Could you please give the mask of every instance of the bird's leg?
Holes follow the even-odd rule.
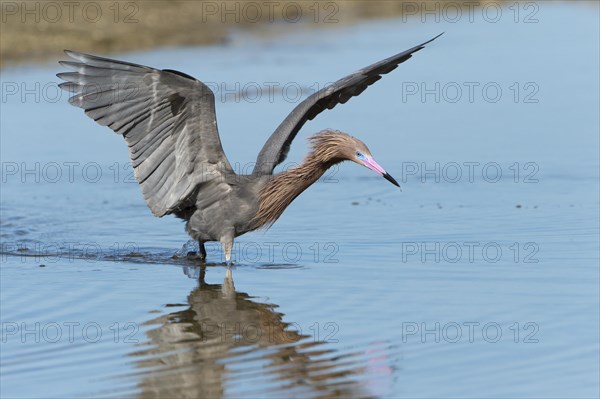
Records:
[[[204,242],[200,241],[198,241],[199,245],[199,255],[201,259],[201,260],[206,261],[207,255],[206,250],[204,244]]]
[[[231,265],[231,256],[233,245],[233,235],[229,236],[229,235],[221,238],[220,242],[221,242],[223,250],[225,257],[226,264],[229,266]]]
[[[206,250],[204,244],[204,242],[200,241],[198,241],[199,246],[199,250],[198,253],[194,252],[188,252],[187,257],[188,259],[193,260],[200,260],[201,262],[205,262],[207,257]]]

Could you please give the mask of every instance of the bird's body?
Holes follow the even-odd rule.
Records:
[[[328,168],[347,159],[342,150],[358,148],[363,152],[368,154],[369,150],[362,142],[341,132],[333,131],[324,131],[312,136],[312,150],[300,165],[274,175],[243,175],[227,174],[222,181],[209,184],[219,184],[223,189],[223,196],[217,200],[209,197],[198,196],[195,207],[177,216],[187,221],[186,230],[191,237],[201,243],[209,241],[221,241],[227,256],[234,238],[253,230],[272,225],[294,199],[323,175]],[[337,142],[335,146],[332,141]]]
[[[234,238],[250,231],[272,225],[297,196],[320,178],[327,169],[337,163],[349,160],[369,168],[394,184],[399,185],[372,157],[366,145],[356,138],[338,131],[326,130],[311,137],[311,151],[300,165],[273,175],[274,168],[285,159],[292,141],[304,123],[322,112],[359,94],[372,84],[434,39],[353,73],[307,98],[294,109],[270,137],[259,154],[252,175],[239,175],[234,172],[222,149],[216,122],[214,94],[206,85],[190,76],[173,70],[159,70],[148,67],[70,51],[65,52],[78,62],[60,62],[75,71],[56,75],[65,81],[60,87],[75,94],[68,101],[81,108],[94,120],[122,135],[127,143],[134,172],[148,206],[157,217],[172,214],[186,221],[186,232],[200,243],[201,256],[205,258],[204,242],[220,241],[229,262]]]
[[[202,243],[210,241],[220,241],[223,245],[226,255],[231,251],[234,238],[260,227],[254,222],[254,218],[260,206],[260,192],[268,183],[271,178],[270,176],[238,175],[229,175],[220,184],[227,186],[226,196],[207,205],[204,198],[198,197],[195,208],[189,216],[183,215],[182,219],[187,220],[186,230],[193,239]]]

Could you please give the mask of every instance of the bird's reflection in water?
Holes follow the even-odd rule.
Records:
[[[373,397],[373,390],[364,388],[372,385],[372,378],[363,379],[370,369],[369,364],[382,354],[357,353],[338,353],[322,342],[317,342],[311,337],[299,333],[282,319],[283,314],[276,311],[277,305],[262,303],[245,293],[236,291],[229,269],[222,284],[207,284],[204,279],[205,269],[186,268],[186,275],[196,273],[200,284],[188,295],[188,308],[161,316],[149,322],[147,349],[134,352],[137,366],[143,370],[139,384],[141,397],[199,398],[284,396],[289,397]]]

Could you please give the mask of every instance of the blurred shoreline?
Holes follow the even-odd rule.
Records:
[[[234,1],[166,0],[108,0],[10,1],[2,0],[0,10],[0,68],[27,63],[49,61],[62,58],[63,48],[100,54],[151,49],[160,47],[226,44],[233,33],[254,34],[266,36],[275,36],[298,29],[329,29],[370,19],[402,17],[402,22],[418,20],[428,23],[453,22],[457,18],[466,18],[477,9],[489,13],[490,19],[505,4],[516,4],[502,0],[489,0],[471,1],[345,0],[328,1],[304,0],[297,1],[245,0]],[[520,2],[521,16],[535,15],[536,2]],[[578,5],[599,5],[593,1],[569,2]]]
[[[398,17],[402,15],[413,18],[424,8],[443,14],[444,3],[437,1],[377,0],[299,1],[230,1],[162,0],[130,1],[126,0],[36,1],[3,1],[1,8],[0,68],[26,63],[51,60],[61,58],[63,49],[75,49],[79,51],[104,54],[169,46],[180,46],[226,44],[233,32],[275,36],[293,29],[329,29],[367,19]]]

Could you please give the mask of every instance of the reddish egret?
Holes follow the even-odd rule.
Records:
[[[186,74],[173,70],[160,70],[144,66],[71,51],[64,52],[76,61],[63,61],[59,63],[75,72],[58,73],[58,77],[66,81],[59,86],[73,94],[68,103],[86,110],[85,114],[123,136],[128,145],[133,170],[148,205],[154,215],[160,217],[170,214],[187,221],[186,232],[199,243],[200,257],[206,259],[205,241],[221,241],[226,261],[230,262],[234,238],[250,231],[273,224],[292,201],[333,165],[346,160],[365,166],[397,186],[397,182],[375,161],[366,145],[358,139],[338,131],[326,130],[311,137],[312,150],[300,165],[274,175],[274,168],[286,159],[291,143],[303,125],[323,111],[344,103],[364,90],[438,37],[352,73],[310,96],[295,107],[270,137],[258,155],[255,167],[251,175],[236,175],[224,154],[217,129],[214,94],[205,84]]]

